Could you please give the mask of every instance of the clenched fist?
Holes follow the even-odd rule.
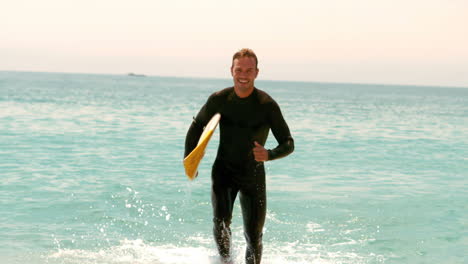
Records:
[[[269,160],[268,159],[268,152],[262,145],[258,144],[258,142],[254,141],[255,146],[253,149],[253,151],[254,157],[257,162],[261,162]]]

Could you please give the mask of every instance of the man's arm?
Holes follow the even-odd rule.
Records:
[[[268,160],[273,160],[285,157],[290,154],[294,151],[294,142],[293,138],[289,138],[284,142],[280,144],[275,148],[270,150],[266,150],[268,151]]]
[[[188,156],[193,150],[197,145],[199,139],[203,131],[204,126],[198,123],[194,117],[192,124],[190,126],[186,136],[185,143],[185,147],[184,158]]]
[[[279,145],[273,149],[268,150],[268,160],[273,160],[285,157],[294,151],[294,141],[291,135],[288,125],[284,119],[280,109],[277,103],[273,101],[269,119],[270,123],[271,129]]]
[[[193,118],[193,122],[189,128],[186,136],[184,158],[188,156],[195,148],[202,133],[204,128],[215,113],[214,100],[214,95],[211,95],[208,99],[204,106],[201,108],[196,117]]]

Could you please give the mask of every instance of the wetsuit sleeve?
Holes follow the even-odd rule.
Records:
[[[280,109],[277,103],[273,101],[271,110],[269,118],[270,126],[274,136],[279,144],[275,149],[268,150],[268,160],[273,160],[285,157],[294,151],[294,141],[291,135],[288,125],[284,119]]]
[[[202,133],[204,128],[207,124],[211,118],[216,112],[216,99],[214,94],[209,97],[207,101],[203,106],[198,113],[196,117],[193,118],[193,121],[190,126],[187,133],[185,143],[185,147],[184,158],[188,156],[192,150],[196,147],[199,139]]]

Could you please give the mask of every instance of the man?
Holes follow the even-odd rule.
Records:
[[[267,93],[254,87],[254,82],[259,72],[257,56],[251,49],[243,49],[234,54],[232,62],[231,71],[235,87],[226,88],[211,95],[192,123],[187,133],[185,145],[185,158],[195,148],[203,129],[215,113],[221,113],[220,128],[220,142],[216,159],[212,168],[212,201],[214,226],[213,231],[219,253],[224,263],[231,263],[231,232],[230,227],[234,202],[239,192],[244,225],[244,232],[247,244],[246,257],[246,263],[260,263],[262,254],[262,236],[266,213],[266,195],[264,162],[286,156],[294,150],[294,143],[289,130],[278,105]],[[268,150],[263,147],[267,139],[270,128],[279,144],[275,149]]]

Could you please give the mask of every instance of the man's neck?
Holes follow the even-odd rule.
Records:
[[[254,90],[254,87],[252,87],[246,90],[237,88],[238,87],[234,87],[234,90],[236,94],[239,98],[245,98],[251,95]]]

